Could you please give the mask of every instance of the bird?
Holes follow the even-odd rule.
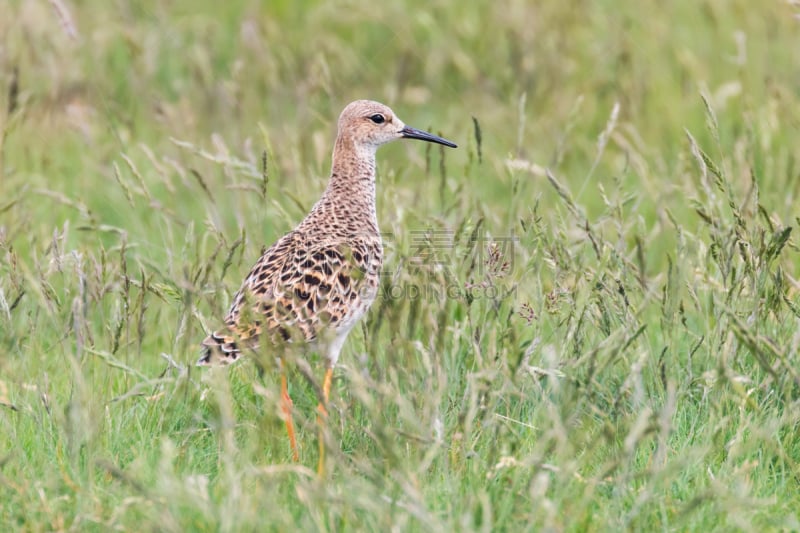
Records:
[[[353,328],[365,315],[377,296],[383,257],[382,241],[376,213],[376,151],[380,146],[398,139],[416,139],[457,149],[456,144],[439,136],[408,126],[386,105],[371,100],[356,100],[345,106],[338,119],[337,134],[332,153],[331,173],[325,191],[302,221],[263,252],[234,296],[222,328],[209,334],[202,343],[202,355],[197,363],[200,367],[226,365],[238,360],[246,353],[257,351],[274,355],[281,369],[281,409],[287,432],[293,461],[300,461],[292,416],[292,400],[288,393],[287,378],[281,352],[299,345],[300,349],[318,353],[324,359],[325,372],[321,387],[317,418],[320,426],[318,472],[322,474],[324,466],[323,430],[334,369],[345,341]]]

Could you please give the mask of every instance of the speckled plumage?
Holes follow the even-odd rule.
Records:
[[[382,247],[376,213],[375,188],[375,154],[379,146],[399,138],[414,138],[455,147],[453,143],[405,125],[387,106],[373,101],[359,100],[347,105],[339,117],[338,133],[333,152],[331,176],[326,190],[303,221],[264,252],[250,272],[234,298],[223,329],[210,334],[203,342],[203,354],[197,365],[227,364],[239,359],[245,349],[254,349],[269,341],[279,353],[282,343],[303,342],[317,350],[326,358],[327,368],[324,392],[326,402],[331,370],[337,361],[343,344],[352,327],[362,318],[376,298],[382,261]],[[292,428],[287,420],[293,449],[297,458]]]
[[[342,344],[351,329],[366,312],[376,297],[382,260],[382,248],[376,213],[375,190],[375,153],[378,146],[404,136],[403,129],[421,133],[406,127],[386,105],[361,99],[348,105],[339,117],[337,138],[333,152],[332,171],[327,189],[303,221],[263,253],[236,294],[225,322],[226,329],[212,333],[203,341],[204,353],[198,364],[225,364],[238,360],[244,347],[255,348],[264,337],[273,342],[301,340],[312,344],[324,354],[330,367],[336,364]],[[370,118],[377,114],[385,118],[379,125]]]

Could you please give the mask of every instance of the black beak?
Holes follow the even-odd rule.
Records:
[[[402,137],[406,138],[417,139],[440,144],[446,146],[453,148],[457,148],[456,144],[427,132],[406,126],[401,131]]]

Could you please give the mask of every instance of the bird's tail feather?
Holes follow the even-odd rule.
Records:
[[[203,356],[196,362],[197,366],[217,366],[230,364],[235,361],[241,356],[241,352],[234,337],[216,332],[209,335],[203,342]]]

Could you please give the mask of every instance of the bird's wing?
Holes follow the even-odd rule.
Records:
[[[253,348],[266,336],[274,343],[289,342],[295,339],[313,342],[324,327],[335,329],[349,322],[353,314],[375,297],[382,251],[379,244],[357,239],[320,240],[309,238],[301,232],[293,231],[280,239],[261,256],[234,297],[233,303],[225,321],[226,329],[212,333],[203,341],[204,353],[198,365],[227,364],[240,358],[242,346]]]

